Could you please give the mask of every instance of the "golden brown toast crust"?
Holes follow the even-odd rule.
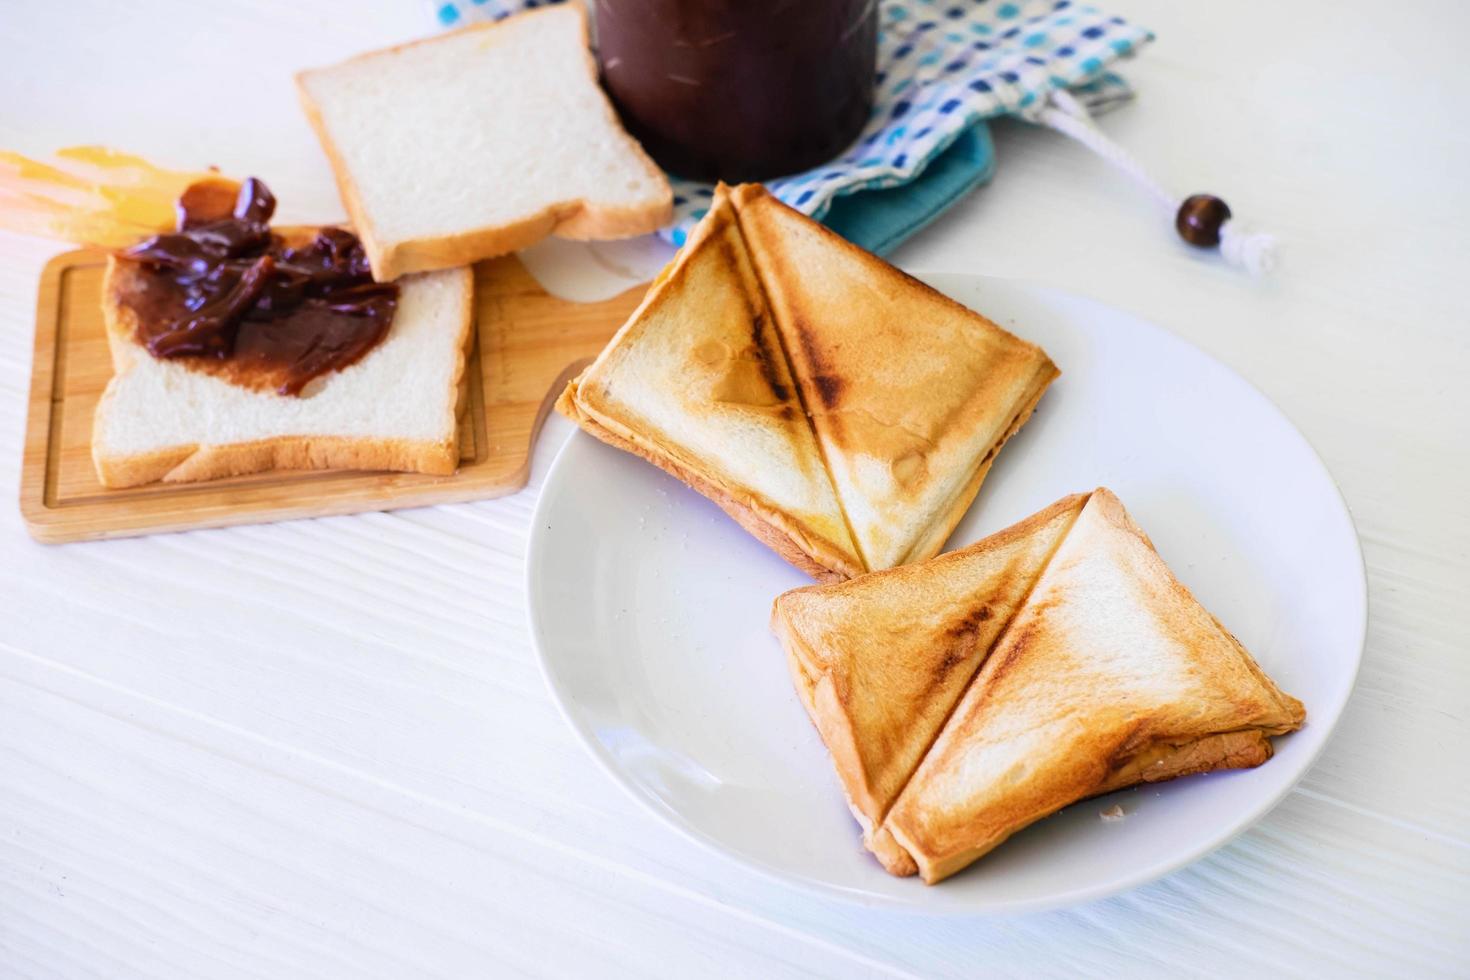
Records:
[[[93,456],[100,483],[111,490],[162,481],[173,483],[197,482],[278,470],[366,470],[450,475],[457,468],[458,450],[457,445],[399,440],[323,437],[286,437],[220,446],[188,445],[120,458]]]
[[[558,397],[555,407],[589,434],[603,442],[641,458],[673,476],[716,504],[744,529],[773,550],[783,559],[820,582],[839,582],[859,573],[836,554],[827,555],[827,560],[838,567],[846,566],[850,571],[838,570],[819,563],[799,546],[793,538],[751,507],[738,501],[715,485],[665,455],[652,452],[614,433],[580,411],[575,403],[575,381]]]
[[[915,544],[907,562],[918,562],[937,556],[978,495],[979,490],[1004,445],[1015,435],[1030,418],[1049,384],[1061,373],[1049,360],[1036,376],[1029,391],[1024,397],[1022,406],[999,440],[982,458],[973,476],[963,491],[955,497],[948,513],[934,524],[930,535]]]

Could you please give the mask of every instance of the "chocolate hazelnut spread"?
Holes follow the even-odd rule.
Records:
[[[805,170],[832,158],[851,143],[870,116],[873,96],[877,31],[877,0],[597,0],[596,11],[597,44],[604,84],[627,127],[661,166],[679,176],[705,180],[755,181]]]
[[[178,231],[152,237],[117,255],[131,267],[116,301],[134,314],[137,341],[155,357],[173,359],[244,386],[297,396],[312,379],[357,362],[386,336],[399,300],[395,283],[374,283],[361,242],[347,230],[323,227],[311,240],[292,244],[269,229],[276,201],[263,182],[251,177],[234,197],[230,184],[201,182],[190,187],[180,199]]]

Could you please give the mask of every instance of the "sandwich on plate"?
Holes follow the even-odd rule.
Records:
[[[707,496],[778,554],[820,580],[833,581],[934,556],[968,508],[1002,445],[1021,427],[1058,371],[1044,352],[782,204],[757,184],[717,189],[709,212],[603,352],[562,394],[557,407],[597,438],[647,459]]]
[[[786,652],[798,694],[830,751],[847,800],[864,833],[864,842],[888,871],[934,883],[966,867],[1020,829],[1079,800],[1135,785],[1220,769],[1255,767],[1271,757],[1271,737],[1300,728],[1304,706],[1277,687],[1236,639],[1177,580],[1113,493],[1101,488],[1068,498],[967,548],[925,562],[785,593],[774,602],[772,626]]]

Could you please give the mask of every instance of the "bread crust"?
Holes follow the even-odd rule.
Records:
[[[132,455],[108,455],[101,451],[94,436],[91,453],[100,484],[112,490],[156,482],[198,482],[268,471],[351,469],[425,473],[444,476],[455,472],[459,458],[457,415],[473,321],[473,278],[471,270],[465,267],[461,323],[455,347],[457,355],[449,386],[456,393],[450,404],[447,429],[452,435],[444,441],[431,441],[319,435],[281,436],[241,443],[211,444],[193,443]],[[127,286],[128,264],[110,255],[103,281],[103,317],[115,374],[104,391],[94,413],[94,434],[109,409],[112,392],[134,357],[152,357],[135,342],[136,319],[132,310],[119,302],[119,292]]]
[[[938,555],[958,524],[973,504],[981,486],[1001,449],[1028,421],[1049,385],[1062,372],[1047,358],[1039,368],[1020,410],[995,444],[982,459],[964,490],[956,496],[947,514],[935,522],[929,535],[915,544],[903,560],[903,564],[927,560]]]
[[[333,141],[305,81],[314,69],[294,74],[298,100],[327,157],[345,210],[363,242],[375,279],[386,282],[411,273],[454,268],[522,249],[553,235],[573,240],[601,240],[629,238],[655,231],[672,220],[672,189],[666,177],[633,137],[624,130],[605,94],[601,98],[605,121],[644,168],[646,174],[662,186],[661,198],[638,206],[604,204],[582,197],[561,201],[507,224],[485,227],[453,235],[380,242],[364,208],[360,191],[337,144]],[[504,21],[469,25],[445,33],[361,54],[343,63],[440,41],[452,33],[494,31]],[[587,72],[596,87],[597,68],[588,45],[588,25],[585,11],[573,4],[579,12]],[[517,18],[559,15],[560,6],[518,13]]]
[[[1110,774],[1105,781],[1083,799],[1091,799],[1144,783],[1156,783],[1217,770],[1255,768],[1272,758],[1273,748],[1266,730],[1249,729],[1241,731],[1218,733],[1175,744],[1161,743],[1141,754],[1148,760],[1148,765],[1127,764]],[[922,846],[907,835],[902,825],[886,823],[880,831],[894,850],[904,856],[928,885],[933,885],[965,868],[1037,820],[1049,815],[1056,808],[1047,808],[1044,812],[1017,814],[1017,824],[968,848],[944,855],[928,855]],[[913,873],[893,871],[897,874]]]
[[[751,507],[737,500],[717,486],[668,457],[651,451],[614,433],[580,410],[575,402],[575,380],[566,388],[556,401],[556,409],[600,441],[639,457],[668,473],[713,502],[749,533],[776,552],[783,559],[820,582],[828,583],[842,581],[862,572],[858,569],[828,567],[806,553],[789,534],[777,527]],[[835,555],[830,558],[834,565],[843,565]]]
[[[111,490],[162,481],[170,483],[199,482],[274,470],[327,470],[346,469],[427,473],[447,476],[455,471],[458,461],[457,444],[312,435],[308,437],[279,437],[251,442],[220,445],[193,444],[128,456],[103,456],[94,449],[93,458],[100,483]]]

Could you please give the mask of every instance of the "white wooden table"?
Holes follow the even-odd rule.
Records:
[[[1253,282],[1177,245],[1141,196],[1077,147],[1019,124],[998,127],[998,177],[896,255],[907,267],[1033,278],[1139,311],[1201,346],[1259,385],[1308,434],[1343,487],[1361,533],[1371,581],[1372,618],[1362,676],[1336,737],[1301,787],[1251,832],[1189,869],[1107,902],[1026,918],[932,920],[823,901],[775,885],[682,839],[636,807],[597,770],[557,714],[534,665],[523,612],[522,557],[539,483],[568,426],[547,428],[525,493],[481,504],[62,547],[31,543],[13,503],[0,508],[0,976],[796,975],[1161,974],[1470,974],[1470,520],[1470,305],[1470,154],[1465,5],[1314,2],[1184,5],[1155,0],[1108,0],[1160,36],[1129,72],[1141,98],[1105,119],[1105,128],[1181,190],[1211,190],[1288,242],[1288,266],[1274,282]],[[73,3],[8,4],[0,15],[0,146],[36,153],[87,141],[268,178],[290,220],[338,218],[329,172],[296,107],[288,72],[432,29],[419,3]],[[0,234],[0,484],[17,487],[37,275],[57,245]]]

